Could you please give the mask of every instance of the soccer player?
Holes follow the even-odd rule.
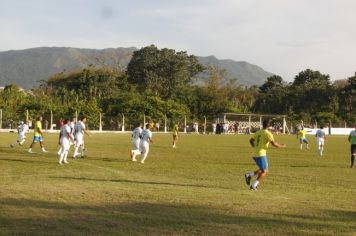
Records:
[[[140,149],[142,153],[143,156],[141,160],[141,164],[144,164],[144,162],[148,155],[149,151],[149,143],[153,143],[152,134],[152,132],[150,130],[150,125],[148,124],[146,124],[146,129],[142,131],[142,137],[140,143]]]
[[[76,124],[74,129],[75,143],[75,148],[73,156],[73,158],[75,158],[79,155],[78,150],[80,146],[81,149],[81,158],[84,158],[85,154],[84,141],[84,134],[90,136],[86,128],[86,123],[87,119],[84,115]]]
[[[355,130],[351,131],[348,137],[348,141],[350,142],[351,146],[351,164],[350,168],[353,168],[355,159],[356,151],[356,125],[354,125]]]
[[[41,116],[37,118],[34,128],[34,135],[33,142],[32,142],[28,151],[30,153],[32,153],[32,149],[34,145],[38,142],[39,142],[42,150],[42,152],[49,152],[45,150],[43,143],[43,136],[42,127],[42,123],[41,123],[43,118]]]
[[[306,145],[306,148],[309,149],[309,143],[307,137],[306,139],[306,135],[307,131],[304,129],[303,125],[302,127],[297,133],[297,140],[299,137],[300,144],[300,148],[302,151],[303,147],[303,143],[307,144]]]
[[[175,124],[173,128],[173,148],[176,148],[177,140],[178,142],[179,130],[179,124]]]
[[[28,122],[27,120],[25,124],[23,121],[21,121],[19,126],[17,127],[18,135],[17,141],[13,144],[10,145],[10,147],[14,148],[16,144],[20,145],[21,147],[25,141],[26,138],[25,133],[27,133],[29,130]]]
[[[316,131],[315,137],[316,137],[318,147],[319,155],[322,156],[323,156],[324,147],[326,139],[326,136],[324,130],[323,131],[324,127],[322,126],[320,126],[320,129]]]
[[[71,132],[70,123],[71,121],[68,119],[65,120],[65,125],[61,128],[59,138],[59,145],[61,145],[61,151],[59,159],[59,163],[60,165],[68,163],[67,158],[70,146],[70,141],[74,142],[74,138]]]
[[[140,147],[140,143],[142,132],[142,124],[140,123],[138,123],[136,128],[133,130],[132,135],[132,149],[130,153],[131,159],[132,161],[136,162],[136,156],[141,154]]]
[[[76,120],[73,116],[70,120],[70,128],[72,136],[74,137],[75,129]],[[59,151],[57,153],[59,156],[62,152],[62,147],[60,147]],[[75,145],[75,139],[74,142],[70,141],[70,146]],[[61,126],[62,128],[65,123],[63,121],[63,125]]]
[[[245,174],[245,180],[248,186],[249,185],[251,190],[255,190],[256,191],[259,184],[265,177],[267,175],[268,167],[268,160],[266,155],[270,142],[274,147],[281,148],[287,147],[285,144],[281,144],[275,141],[272,133],[268,130],[269,124],[269,120],[263,120],[263,129],[257,131],[249,141],[251,146],[254,148],[254,156],[253,158],[259,169],[254,172],[249,172]],[[250,185],[251,179],[253,176],[257,176],[257,178],[252,185]]]

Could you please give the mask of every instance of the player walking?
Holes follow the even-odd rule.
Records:
[[[27,120],[25,124],[23,121],[21,121],[19,126],[17,127],[18,135],[17,141],[13,144],[10,145],[10,147],[14,148],[16,144],[20,145],[21,147],[25,141],[26,138],[25,133],[27,133],[29,130],[28,122]]]
[[[353,168],[356,154],[356,125],[354,126],[355,130],[351,131],[348,137],[348,141],[350,142],[351,146],[351,166],[349,167]]]
[[[41,123],[43,118],[41,116],[39,117],[38,117],[35,123],[34,130],[34,135],[33,142],[32,142],[28,151],[30,153],[32,153],[32,149],[34,145],[38,142],[39,142],[42,150],[42,152],[49,152],[45,150],[43,143],[43,136],[42,127],[42,123]]]
[[[175,124],[173,128],[173,148],[176,148],[177,140],[178,142],[179,132],[179,124]]]
[[[323,156],[324,147],[326,139],[326,135],[323,129],[325,128],[322,126],[320,126],[320,129],[316,131],[316,134],[315,135],[318,147],[318,151],[320,156]]]
[[[135,162],[137,161],[136,158],[137,155],[140,155],[140,145],[141,135],[143,130],[142,129],[142,124],[140,123],[138,123],[136,128],[133,130],[132,135],[132,149],[130,153],[131,159],[131,160]]]
[[[59,138],[59,143],[61,146],[61,151],[59,159],[59,163],[60,165],[68,163],[67,158],[70,146],[70,141],[74,142],[74,140],[73,136],[71,132],[70,124],[70,120],[68,119],[65,120],[65,125],[61,128]]]
[[[281,144],[275,141],[272,132],[268,131],[269,121],[264,119],[263,124],[263,129],[257,131],[249,141],[251,146],[254,148],[254,156],[253,158],[255,162],[259,169],[254,172],[249,172],[245,174],[245,180],[248,186],[249,185],[251,190],[257,190],[257,187],[267,174],[268,168],[268,160],[266,154],[270,142],[274,147],[281,148],[287,147],[285,144]],[[250,184],[251,178],[257,175],[257,178],[251,186]]]
[[[303,148],[303,143],[307,144],[306,145],[306,149],[309,149],[309,143],[307,137],[306,139],[306,135],[307,131],[304,129],[303,125],[302,127],[297,133],[297,140],[299,136],[300,146],[301,151]]]
[[[81,150],[81,158],[84,158],[85,154],[84,139],[84,134],[88,134],[86,135],[90,136],[86,128],[86,120],[87,120],[85,116],[83,116],[76,124],[74,128],[75,144],[75,148],[73,156],[73,158],[75,158],[79,155],[78,150],[80,146]]]

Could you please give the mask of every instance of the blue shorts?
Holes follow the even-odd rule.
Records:
[[[300,142],[301,144],[304,143],[308,144],[308,140],[305,138],[300,138]]]
[[[34,136],[33,141],[34,142],[42,142],[43,140],[42,136]]]
[[[259,168],[261,170],[267,170],[268,168],[268,160],[266,156],[261,156],[259,157],[253,157],[254,161],[255,159],[256,164]]]

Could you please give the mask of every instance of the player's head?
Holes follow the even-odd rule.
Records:
[[[87,117],[86,116],[82,116],[80,120],[85,123],[87,119]]]
[[[324,129],[324,126],[322,125],[320,125],[320,129]]]
[[[70,120],[71,122],[75,122],[75,117],[71,117]]]
[[[269,127],[270,121],[268,120],[263,120],[262,124],[263,128],[263,129],[267,129]]]
[[[71,119],[66,118],[64,121],[65,124],[69,124],[71,121]]]
[[[150,124],[148,122],[145,127],[147,128],[145,129],[149,129],[150,128]]]
[[[42,121],[43,117],[41,116],[40,115],[37,119],[37,121]]]
[[[142,125],[139,121],[137,124],[137,127],[142,127]]]
[[[25,123],[22,121],[21,120],[19,124],[22,125]]]

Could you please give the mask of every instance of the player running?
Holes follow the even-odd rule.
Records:
[[[70,146],[70,141],[74,142],[74,138],[71,132],[70,124],[70,120],[68,119],[65,120],[65,125],[61,128],[59,138],[59,145],[61,145],[61,151],[59,159],[59,163],[60,165],[64,164],[68,164],[67,158]]]
[[[90,136],[86,128],[86,123],[87,119],[84,115],[76,124],[74,128],[75,146],[74,155],[73,153],[73,158],[75,158],[79,155],[78,150],[80,146],[81,149],[81,158],[84,158],[85,154],[84,139],[84,134]]]
[[[150,125],[148,124],[146,124],[146,129],[142,131],[142,137],[140,143],[140,149],[142,153],[143,156],[141,160],[141,164],[144,164],[146,158],[147,158],[149,151],[149,143],[153,143],[152,134],[152,132],[150,130]]]
[[[179,132],[179,123],[177,124],[175,124],[173,128],[173,148],[176,148],[177,140],[178,142]]]
[[[257,131],[249,141],[251,146],[254,148],[254,156],[253,158],[255,162],[259,169],[254,172],[249,172],[245,174],[245,180],[248,186],[249,185],[251,190],[257,190],[257,187],[267,174],[268,170],[268,160],[266,154],[270,142],[274,147],[281,148],[287,147],[285,144],[281,144],[275,141],[272,133],[268,130],[269,124],[269,120],[263,120],[263,129]],[[251,186],[250,184],[251,178],[257,175],[257,178]]]
[[[29,153],[33,153],[32,150],[33,146],[38,142],[39,142],[43,153],[49,152],[44,149],[43,140],[43,136],[42,127],[42,123],[41,123],[43,118],[41,116],[39,117],[38,117],[35,123],[34,130],[34,135],[33,142],[32,142],[28,151]]]
[[[306,133],[311,131],[306,131],[302,125],[301,131],[300,129],[297,133],[297,140],[299,136],[300,146],[301,151],[303,148],[303,143],[307,144],[306,145],[306,149],[309,149],[309,142],[307,138],[306,137]]]
[[[320,126],[320,129],[316,131],[316,134],[315,135],[318,147],[318,151],[320,156],[323,156],[324,147],[326,139],[326,135],[323,129],[325,128],[322,126]]]
[[[355,130],[351,131],[348,137],[348,141],[350,142],[351,146],[351,164],[350,168],[353,168],[356,154],[356,125],[354,125]]]
[[[30,122],[26,121],[25,123],[22,121],[21,121],[19,126],[17,127],[18,135],[17,141],[13,144],[10,145],[10,147],[14,148],[16,144],[20,145],[21,147],[25,141],[26,137],[25,134],[29,131],[29,127],[28,123]]]
[[[140,155],[140,145],[141,135],[143,130],[142,129],[142,124],[140,123],[138,123],[136,128],[133,130],[132,135],[132,148],[133,148],[130,153],[131,159],[131,160],[135,162],[137,161],[136,158],[137,155]]]

